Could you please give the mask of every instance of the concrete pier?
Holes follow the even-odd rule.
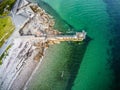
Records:
[[[86,37],[86,33],[85,31],[79,32],[74,33],[76,34],[66,35],[62,35],[59,31],[54,29],[54,26],[55,22],[53,18],[37,5],[32,3],[28,3],[28,5],[26,0],[17,0],[15,5],[12,11],[14,20],[16,24],[18,29],[14,34],[14,39],[11,39],[13,43],[11,48],[9,49],[8,54],[3,60],[3,63],[1,67],[0,68],[0,90],[25,90],[26,86],[29,82],[32,77],[32,76],[37,69],[36,67],[41,64],[43,58],[45,53],[45,51],[49,46],[50,45],[59,43],[65,41],[83,41]],[[15,18],[16,14],[19,18],[15,20]],[[25,20],[21,20],[20,16],[21,17],[26,19]],[[65,72],[62,72],[61,77],[63,77],[64,73]],[[24,21],[23,23],[20,22]],[[17,25],[18,23],[20,26]]]
[[[20,7],[22,7],[18,9],[17,14],[20,14],[26,16],[24,17],[28,17],[28,20],[25,21],[21,27],[19,31],[20,35],[20,36],[16,38],[20,38],[24,41],[30,41],[34,43],[38,43],[42,41],[42,42],[46,43],[51,44],[59,43],[65,41],[80,41],[84,40],[86,36],[86,32],[84,30],[81,32],[76,32],[75,34],[67,35],[62,35],[59,31],[54,29],[53,27],[55,23],[54,19],[36,4],[31,3],[25,4],[24,1],[25,2],[28,2],[25,0],[23,0],[24,2],[23,1],[24,4],[20,4],[19,8]]]
[[[27,41],[36,42],[43,41],[45,43],[52,44],[59,43],[65,41],[83,41],[84,40],[86,36],[86,32],[84,31],[80,32],[76,32],[76,34],[70,35],[49,35],[37,37],[35,36],[21,36],[17,38],[21,38],[23,41]]]

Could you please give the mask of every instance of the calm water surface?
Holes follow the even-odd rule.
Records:
[[[88,37],[92,38],[91,39],[90,42],[88,39],[81,43],[77,42],[78,43],[66,42],[62,43],[58,45],[55,45],[49,48],[50,49],[46,52],[47,54],[44,60],[44,64],[39,67],[38,71],[34,76],[29,85],[29,90],[119,90],[120,88],[120,70],[119,72],[120,64],[120,46],[119,48],[120,42],[120,9],[120,1],[118,0],[53,0],[55,1],[49,0],[38,0],[37,3],[49,13],[55,17],[56,23],[55,28],[65,33],[67,32],[80,31],[84,28],[87,33]],[[61,76],[63,73],[63,77]]]

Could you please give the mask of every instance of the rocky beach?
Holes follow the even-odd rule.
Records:
[[[42,64],[44,64],[42,62],[46,49],[51,45],[57,44],[64,41],[81,41],[85,39],[86,33],[85,31],[76,33],[75,35],[62,35],[58,30],[54,29],[54,26],[55,22],[52,16],[51,16],[44,11],[46,10],[41,9],[36,3],[32,3],[26,0],[17,0],[12,10],[11,11],[12,20],[16,27],[14,32],[10,38],[11,39],[7,39],[11,42],[7,45],[10,45],[10,49],[8,49],[7,53],[6,51],[7,55],[3,57],[2,62],[3,62],[1,66],[0,67],[0,90],[26,90],[30,80],[32,79],[32,77],[37,70],[40,66]],[[64,71],[62,71],[62,75],[59,76],[63,77],[64,75]]]
[[[8,51],[8,55],[3,59],[3,63],[0,67],[0,84],[1,90],[19,90],[24,89],[25,86],[29,80],[33,72],[35,72],[37,68],[36,67],[41,63],[45,50],[48,46],[48,44],[44,42],[46,41],[40,39],[40,40],[29,39],[19,38],[21,36],[25,36],[29,38],[29,35],[37,36],[41,36],[51,34],[58,34],[59,32],[53,29],[54,23],[54,19],[53,21],[52,16],[48,15],[45,11],[40,8],[35,4],[29,2],[25,0],[20,1],[18,0],[17,1],[15,5],[16,5],[11,12],[13,17],[12,16],[14,24],[15,22],[16,28],[16,29],[13,35],[11,47]]]

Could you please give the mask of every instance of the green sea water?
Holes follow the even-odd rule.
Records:
[[[111,47],[109,45],[109,41],[112,37],[110,33],[110,30],[112,26],[109,25],[110,21],[110,18],[107,12],[106,7],[106,3],[102,0],[53,0],[55,1],[49,0],[43,0],[42,1],[46,3],[42,4],[41,5],[41,0],[37,0],[39,4],[40,5],[44,6],[44,9],[47,8],[48,12],[51,12],[51,9],[48,9],[46,5],[48,4],[53,10],[52,14],[56,20],[56,27],[58,30],[68,32],[69,30],[80,31],[83,29],[86,31],[88,36],[93,39],[87,44],[77,43],[70,43],[66,42],[61,44],[52,46],[48,50],[47,55],[45,58],[46,62],[43,61],[44,65],[39,67],[38,71],[34,76],[29,85],[29,90],[110,90],[112,85],[112,82],[114,78],[113,76],[113,72],[110,68],[110,64],[108,62],[109,56],[108,51]],[[63,78],[61,77],[62,71],[64,74]],[[53,13],[57,13],[59,15],[57,15]]]

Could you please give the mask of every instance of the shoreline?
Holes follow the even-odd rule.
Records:
[[[34,73],[35,74],[39,67],[41,65],[44,58],[44,55],[40,60],[40,61],[37,65],[33,72],[32,73],[30,77],[26,83],[23,89],[23,90],[27,90],[28,87],[27,86],[33,77]],[[44,52],[45,53],[47,49],[47,47]]]
[[[25,84],[24,89],[27,84],[31,79],[34,73],[35,73],[42,61],[44,56],[40,57],[41,58],[37,61],[34,61],[34,57],[35,57],[39,51],[36,51],[35,48],[36,47],[30,46],[34,49],[30,49],[34,52],[31,53],[35,55],[29,56],[31,57],[27,57],[26,58],[27,52],[29,55],[29,48],[26,52],[26,54],[23,53],[24,48],[23,47],[27,46],[22,44],[26,43],[24,42],[29,42],[32,46],[33,44],[33,42],[28,40],[23,41],[18,38],[18,39],[15,39],[15,41],[17,40],[18,42],[14,42],[13,40],[12,42],[13,44],[9,51],[9,55],[3,60],[3,63],[1,67],[0,68],[0,74],[1,80],[0,84],[1,90],[6,90],[4,89],[11,90],[9,89],[15,90],[19,90],[22,86],[23,88],[23,83]],[[12,15],[12,19],[16,27],[15,32],[13,33],[11,37],[15,37],[14,38],[17,36],[18,37],[19,35],[18,36],[18,31],[23,27],[24,27],[25,23],[28,22],[29,20],[29,18],[25,20],[24,17],[22,16],[17,15],[11,11]],[[45,47],[44,46],[43,54],[43,56],[47,48]],[[9,59],[13,58],[14,57],[14,58],[11,63],[11,60],[6,60]],[[17,67],[20,69],[18,73],[16,66]],[[21,18],[20,20],[17,19],[18,17],[22,17]],[[5,70],[3,69],[9,69],[5,71],[7,72],[2,72]],[[27,74],[30,74],[26,76],[26,71],[27,72],[30,72],[28,73]],[[13,56],[15,53],[16,52],[16,56],[15,54],[16,57]],[[31,62],[32,67],[29,65],[27,64],[30,64]],[[11,67],[13,69],[10,70],[9,68]],[[19,21],[21,22],[17,22],[17,23],[16,25],[16,21]],[[17,44],[19,41],[20,44],[17,45]],[[5,79],[5,78],[9,77],[9,79]],[[17,54],[18,53],[20,53],[21,51],[21,54]],[[19,51],[14,51],[17,50],[18,48],[18,50]],[[11,71],[11,75],[9,75],[10,73]],[[21,50],[19,49],[20,47],[21,49]],[[23,17],[23,20],[21,20],[22,19]],[[17,32],[17,35],[14,34],[16,34]],[[36,44],[38,43],[37,41]],[[11,54],[14,53],[13,55]],[[12,72],[15,71],[14,73]],[[20,0],[16,0],[18,1]],[[24,23],[22,23],[23,21]],[[41,42],[43,42],[42,40]],[[38,47],[40,47],[39,45]],[[34,54],[36,53],[36,55]],[[25,56],[24,58],[23,56]],[[20,59],[21,57],[21,61]],[[14,66],[12,67],[10,66]],[[19,61],[16,61],[17,60]]]
[[[16,29],[12,37],[14,37],[14,41],[12,41],[12,47],[9,51],[8,56],[4,59],[4,63],[1,65],[4,66],[0,68],[0,84],[1,90],[19,90],[23,89],[26,90],[29,83],[40,66],[43,61],[45,52],[47,48],[51,45],[55,44],[59,44],[60,42],[67,41],[81,41],[85,39],[86,33],[85,31],[81,32],[78,32],[74,35],[62,35],[59,31],[54,29],[54,26],[55,22],[52,16],[45,12],[45,10],[40,8],[37,4],[33,3],[27,2],[27,0],[22,0],[15,10],[15,13],[11,11],[13,18],[12,18],[14,23],[16,27]],[[64,70],[60,71],[59,72],[60,76],[61,82],[64,75]],[[65,79],[67,78],[66,76]],[[20,0],[16,0],[18,1]]]

